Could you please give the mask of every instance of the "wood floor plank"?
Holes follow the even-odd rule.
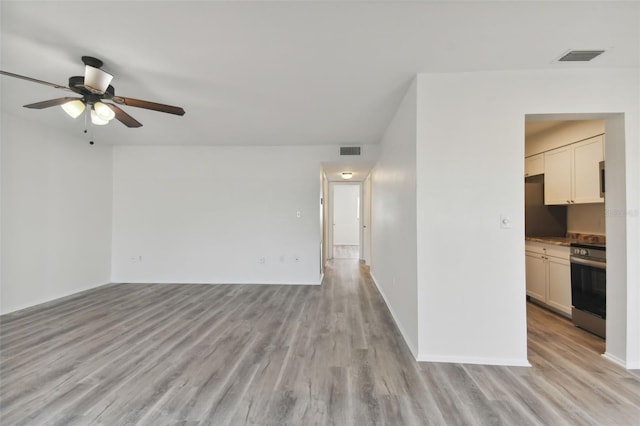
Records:
[[[15,425],[363,425],[509,425],[640,424],[640,375],[603,360],[604,341],[573,326],[569,321],[532,304],[528,306],[530,368],[428,363],[415,363],[367,270],[358,260],[336,259],[326,268],[323,286],[120,284],[109,285],[0,317],[0,423]]]

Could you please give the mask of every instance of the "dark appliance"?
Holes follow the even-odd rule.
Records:
[[[572,320],[575,325],[603,338],[606,336],[606,252],[604,245],[592,244],[572,243],[570,256],[572,307]]]
[[[530,237],[564,236],[567,231],[567,206],[544,205],[544,175],[537,175],[525,178],[525,236]]]

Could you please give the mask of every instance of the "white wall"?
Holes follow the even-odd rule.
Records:
[[[89,145],[85,139],[43,127],[38,123],[23,120],[3,113],[0,137],[1,144],[2,220],[1,294],[0,313],[7,313],[110,282],[111,230],[111,148],[107,146]]]
[[[527,363],[526,340],[523,190],[524,123],[526,114],[624,113],[625,120],[622,135],[614,135],[607,129],[607,170],[620,170],[619,176],[608,173],[607,208],[638,210],[639,184],[637,166],[640,162],[638,146],[638,70],[564,70],[551,71],[489,72],[420,75],[418,79],[418,193],[419,337],[419,360],[492,363],[521,365]],[[607,217],[608,258],[608,289],[614,297],[608,299],[607,352],[610,358],[636,367],[640,361],[637,347],[640,278],[637,267],[627,267],[626,258],[633,264],[640,256],[638,249],[638,215],[621,213],[617,218]],[[499,229],[500,214],[511,216],[512,229]]]
[[[606,226],[605,203],[592,203],[590,204],[577,204],[567,206],[567,232],[574,233],[600,235],[606,235]]]
[[[357,184],[333,184],[333,210],[334,232],[333,245],[359,245],[360,224],[359,209],[360,186]]]
[[[417,273],[416,256],[416,81],[414,80],[386,131],[381,142],[381,150],[379,162],[372,172],[372,209],[371,213],[372,231],[372,250],[371,273],[411,351],[416,357],[418,353]]]
[[[321,189],[320,161],[335,159],[339,147],[270,147],[160,146],[133,147],[119,146],[114,148],[113,261],[112,276],[113,282],[319,284],[321,231],[319,218]]]

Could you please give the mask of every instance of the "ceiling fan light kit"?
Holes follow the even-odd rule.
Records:
[[[68,115],[75,119],[79,116],[84,112],[86,107],[84,103],[80,99],[76,99],[63,104],[62,103],[61,107]]]
[[[109,123],[109,121],[104,119],[98,115],[94,109],[91,109],[91,120],[92,124],[97,125],[105,125]]]
[[[140,127],[143,125],[117,105],[124,105],[182,116],[186,113],[183,108],[175,106],[120,96],[115,96],[115,89],[110,84],[114,76],[101,69],[103,62],[93,57],[83,56],[82,60],[85,65],[85,76],[70,76],[68,87],[29,77],[0,70],[0,75],[16,78],[76,93],[81,98],[66,97],[33,103],[23,106],[32,109],[42,109],[60,105],[69,116],[77,118],[89,107],[91,122],[96,125],[105,125],[115,118],[126,126],[132,128]],[[108,100],[114,103],[103,102]]]
[[[95,113],[100,119],[108,122],[115,118],[115,114],[113,110],[106,104],[101,102],[97,102],[92,106]]]

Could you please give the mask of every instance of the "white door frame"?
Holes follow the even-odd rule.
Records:
[[[372,242],[371,215],[372,189],[372,184],[371,175],[370,173],[362,183],[361,190],[361,230],[362,234],[361,241],[361,254],[360,258],[368,265],[371,266],[372,258]]]

